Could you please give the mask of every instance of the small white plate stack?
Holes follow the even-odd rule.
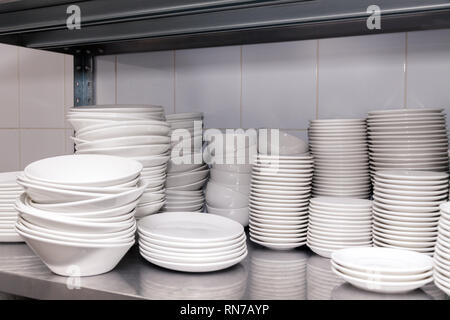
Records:
[[[194,153],[201,152],[203,141],[203,113],[177,113],[175,114],[166,115],[166,121],[171,125],[171,147],[173,156],[177,157]]]
[[[394,169],[438,171],[448,171],[448,143],[446,123],[446,119],[442,109],[424,108],[420,109],[406,109],[384,110],[370,112],[367,119],[370,155],[370,166],[372,172],[379,170]]]
[[[370,197],[371,190],[367,138],[367,131],[365,119],[322,119],[311,121],[308,131],[310,150],[314,158],[313,196],[349,197],[366,199]]]
[[[362,248],[348,248],[337,251],[332,254],[332,270],[339,276],[351,284],[361,289],[382,293],[399,293],[411,291],[421,287],[433,281],[433,261],[430,256],[407,250],[403,250],[388,248]]]
[[[345,282],[339,277],[331,270],[331,260],[317,255],[311,255],[307,263],[307,300],[330,300],[333,290],[338,287]]]
[[[414,250],[429,255],[433,255],[437,234],[438,221],[440,213],[438,205],[447,201],[448,191],[448,174],[444,172],[393,170],[385,170],[383,171],[376,171],[373,177],[374,182],[373,209],[374,222],[373,229],[373,240],[375,246]]]
[[[308,209],[313,171],[313,158],[308,154],[293,156],[274,156],[258,154],[258,158],[253,166],[249,200],[250,222],[250,237],[253,242],[272,249],[287,250],[306,244],[306,239],[308,220]]]
[[[327,258],[330,258],[333,251],[347,247],[362,246],[372,246],[372,203],[370,200],[350,198],[330,197],[316,197],[310,199],[309,214],[309,220],[307,240],[307,244],[310,249],[317,254]]]
[[[158,212],[165,203],[165,193],[164,186],[166,179],[167,162],[169,158],[170,140],[170,126],[165,120],[163,107],[148,105],[99,105],[73,108],[67,114],[67,120],[74,128],[76,132],[73,138],[75,142],[76,154],[101,154],[119,156],[139,161],[144,165],[141,175],[144,180],[148,182],[148,186],[136,211],[136,219]]]
[[[440,206],[441,212],[441,216],[439,222],[438,232],[438,236],[434,254],[434,281],[437,287],[443,291],[450,296],[450,202],[446,202]]]
[[[143,167],[139,162],[125,158],[103,155],[70,155],[43,159],[30,164],[25,169],[23,175],[18,177],[18,183],[26,190],[16,202],[15,207],[19,214],[19,218],[16,224],[16,230],[31,248],[54,273],[65,276],[90,276],[104,273],[113,269],[135,242],[136,223],[135,218],[135,209],[148,183],[138,178]]]
[[[239,263],[247,256],[246,237],[243,227],[235,221],[219,216],[193,212],[167,212],[150,216],[140,220],[138,224],[140,254],[148,261],[161,267],[177,271],[192,272],[207,272],[225,269]]]
[[[209,172],[209,168],[203,161],[200,153],[190,155],[184,155],[183,157],[173,158],[169,159],[166,187],[166,202],[162,210],[165,212],[199,212],[203,211],[204,201],[205,199],[203,191],[203,186],[207,183]]]
[[[22,242],[23,240],[17,233],[14,226],[17,219],[17,212],[14,208],[14,204],[17,198],[23,193],[23,189],[16,181],[21,172],[5,172],[0,174],[0,242]]]
[[[306,251],[301,251],[295,250],[282,252],[258,248],[251,253],[250,268],[250,273],[249,296],[251,300],[306,300],[306,265],[309,255]]]

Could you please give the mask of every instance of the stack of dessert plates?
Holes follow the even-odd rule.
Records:
[[[448,190],[448,174],[443,172],[412,171],[400,170],[375,171],[374,177],[373,214],[374,218],[373,233],[373,241],[376,246],[413,250],[431,255],[433,254],[438,231],[439,205],[447,200]]]
[[[253,165],[249,199],[250,223],[250,237],[253,242],[269,248],[283,250],[291,249],[306,244],[306,237],[308,221],[308,208],[310,195],[313,166],[312,157],[308,154],[294,156],[275,156],[258,154],[257,161]]]
[[[385,110],[369,112],[367,121],[369,142],[370,160],[371,171],[390,169],[425,170],[436,171],[448,171],[448,144],[446,123],[446,119],[442,109],[424,108],[420,109],[407,109]]]
[[[439,221],[438,236],[437,243],[435,248],[434,259],[434,281],[437,287],[444,291],[448,295],[450,295],[450,202],[441,205],[441,216]]]
[[[370,195],[371,189],[370,180],[366,125],[365,119],[320,119],[311,121],[308,131],[310,148],[310,151],[314,157],[314,168],[313,191],[313,196],[326,196],[362,198],[367,199]]]
[[[17,212],[14,208],[14,204],[16,200],[20,195],[23,191],[22,187],[18,185],[16,181],[18,176],[22,172],[5,172],[0,174],[0,242],[23,242],[22,238],[16,233],[15,228],[15,223],[17,219]]]
[[[242,225],[230,219],[214,215],[190,212],[166,212],[141,219],[138,224],[140,254],[148,261],[161,267],[173,270],[189,272],[207,272],[225,269],[239,263],[247,256],[246,237]]]
[[[433,281],[433,260],[429,256],[413,251],[388,248],[349,248],[336,251],[332,254],[332,270],[339,276],[356,287],[370,291],[385,293],[396,293],[412,291],[425,285]]]
[[[307,263],[307,300],[330,300],[332,291],[337,287],[346,282],[336,275],[334,273],[331,269],[331,260],[317,255],[311,255]]]
[[[275,251],[262,248],[257,248],[251,253],[250,270],[250,278],[249,295],[251,299],[258,300],[282,300],[302,300],[306,299],[306,265],[309,255],[306,251]]]
[[[348,247],[361,246],[372,246],[372,204],[370,200],[350,198],[330,197],[317,197],[310,200],[308,233],[307,238],[308,247],[314,252],[324,257],[330,258],[332,251]]]

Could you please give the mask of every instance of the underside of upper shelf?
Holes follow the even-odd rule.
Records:
[[[0,1],[0,42],[73,54],[84,53],[99,55],[134,52],[244,44],[321,38],[444,28],[450,28],[450,1],[438,0],[425,1],[421,0],[348,0],[344,1],[328,0],[157,0],[150,1],[138,0],[104,0],[82,1],[46,0]],[[67,8],[71,3],[79,6],[81,13],[81,29],[69,30],[66,24]],[[369,14],[366,9],[375,3],[381,10],[381,29],[370,29],[366,26]]]

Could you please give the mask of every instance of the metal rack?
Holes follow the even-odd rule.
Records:
[[[327,0],[167,0],[146,1],[142,0],[104,0],[82,1],[54,0],[20,0],[0,4],[0,42],[70,54],[74,55],[75,105],[87,105],[95,103],[95,56],[122,53],[245,44],[322,38],[444,28],[450,27],[450,0],[379,0],[375,2],[381,9],[382,29],[369,29],[366,24],[368,17],[367,8],[374,4],[374,0],[349,0],[345,1]],[[68,4],[76,4],[81,10],[81,29],[68,30],[66,23]]]

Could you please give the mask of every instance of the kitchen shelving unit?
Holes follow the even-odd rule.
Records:
[[[0,2],[0,43],[4,43],[70,54],[74,56],[74,106],[95,104],[95,57],[101,55],[150,51],[285,41],[446,28],[450,28],[450,1],[440,0],[348,0],[344,1],[326,0],[126,0],[69,1],[65,0],[20,0]],[[26,273],[19,269],[13,271],[0,269],[0,291],[32,298],[48,299],[131,298],[146,298],[134,290],[139,289],[139,267],[148,267],[134,248],[114,271],[106,275],[83,279],[81,290],[67,290],[66,278],[55,276],[42,264],[42,273]],[[81,30],[68,30],[66,23],[68,15],[66,11],[69,4],[77,4],[81,10]],[[381,29],[368,30],[366,23],[369,16],[366,9],[375,3],[381,10]],[[11,252],[21,252],[27,248],[25,244],[7,244]],[[112,282],[115,277],[124,282]],[[133,287],[119,287],[124,283]]]

